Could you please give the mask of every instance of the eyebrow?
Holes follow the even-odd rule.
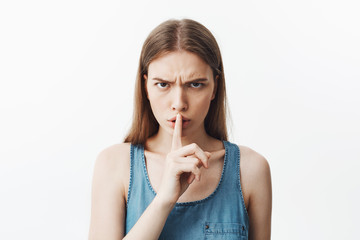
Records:
[[[188,81],[185,82],[204,82],[209,80],[206,78],[195,78],[197,79],[192,79]],[[174,82],[172,81],[163,79],[161,78],[155,77],[153,78],[152,79],[152,80],[156,80],[164,82]]]

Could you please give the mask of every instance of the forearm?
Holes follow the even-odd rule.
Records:
[[[123,239],[129,240],[134,239],[138,240],[139,239],[157,240],[161,233],[167,219],[167,218],[174,206],[173,204],[164,203],[156,196],[154,199],[141,216],[137,222],[130,231]]]

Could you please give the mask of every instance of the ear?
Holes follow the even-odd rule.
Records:
[[[219,76],[220,75],[216,75],[215,79],[214,80],[214,88],[213,93],[211,99],[212,101],[214,99],[216,95],[218,82]]]
[[[143,77],[145,79],[144,83],[144,87],[146,94],[147,98],[150,98],[148,97],[147,82],[148,78],[146,74],[144,74]]]

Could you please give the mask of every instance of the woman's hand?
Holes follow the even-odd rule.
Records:
[[[179,113],[176,118],[172,142],[172,148],[170,153],[168,153],[166,158],[164,172],[161,185],[157,194],[161,201],[174,205],[180,197],[194,180],[200,181],[201,175],[200,168],[203,166],[208,169],[209,159],[211,154],[208,152],[204,152],[197,144],[193,143],[183,147],[181,142],[182,128],[182,118]]]

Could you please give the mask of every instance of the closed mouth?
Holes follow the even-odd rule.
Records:
[[[182,123],[191,121],[189,120],[182,120]],[[176,121],[177,120],[172,120],[169,122],[171,122],[175,123]]]
[[[182,122],[190,121],[190,119],[188,119],[182,116]],[[176,121],[176,117],[172,117],[174,118],[168,119],[168,121],[175,122]]]

